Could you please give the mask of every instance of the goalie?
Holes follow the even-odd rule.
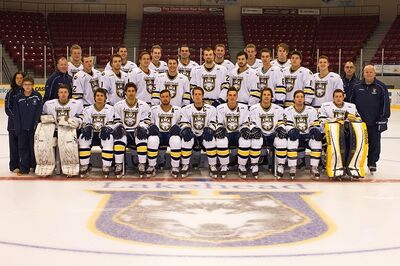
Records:
[[[365,176],[364,166],[367,153],[368,140],[366,130],[366,125],[362,122],[355,105],[351,103],[344,102],[344,92],[340,89],[336,89],[333,94],[333,101],[324,103],[319,110],[319,117],[321,126],[325,131],[327,144],[326,157],[326,169],[329,177],[340,180],[345,179],[359,178]]]

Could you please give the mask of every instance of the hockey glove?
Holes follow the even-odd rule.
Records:
[[[190,127],[187,127],[181,130],[181,135],[182,139],[186,142],[189,142],[193,137],[193,133]]]
[[[318,128],[314,127],[312,128],[311,128],[309,132],[311,139],[315,140],[316,141],[322,141],[322,134]]]
[[[114,139],[120,139],[126,135],[126,131],[123,125],[121,124],[120,124],[116,126],[113,131],[113,135]]]
[[[289,130],[287,136],[288,134],[288,136],[291,141],[295,141],[295,140],[299,139],[300,135],[300,133],[299,129],[295,128],[293,128]]]
[[[179,136],[181,132],[181,130],[179,126],[177,125],[175,125],[171,127],[170,132],[170,136]]]
[[[252,139],[261,139],[262,137],[262,131],[259,127],[255,127],[251,129],[251,133]]]
[[[93,126],[91,125],[86,125],[86,126],[82,128],[81,133],[81,138],[87,140],[87,141],[91,139],[92,139],[93,133]]]
[[[209,127],[205,127],[203,130],[203,139],[206,141],[212,141],[214,137],[215,131]]]
[[[48,123],[55,123],[55,119],[54,119],[53,115],[41,115],[40,117],[41,123],[45,124]]]
[[[107,126],[102,126],[104,127],[101,127],[100,133],[99,135],[101,140],[105,140],[103,141],[110,139],[110,137],[113,131],[111,127]]]
[[[287,133],[285,129],[286,128],[284,128],[280,126],[281,127],[277,127],[275,131],[278,137],[278,138],[285,139],[287,138]]]
[[[227,132],[226,128],[225,128],[221,126],[222,127],[217,128],[217,130],[215,132],[215,138],[220,139],[222,139],[226,137],[227,136]]]
[[[246,140],[250,140],[252,137],[251,130],[249,128],[245,127],[243,127],[240,131],[240,137],[244,138]]]
[[[144,127],[138,126],[135,131],[135,137],[139,139],[140,140],[146,140],[147,138],[147,131]]]
[[[148,130],[149,136],[159,136],[159,128],[155,125],[153,124],[149,126]]]
[[[376,122],[377,126],[379,132],[383,132],[387,130],[388,129],[387,124],[387,120],[384,120]]]

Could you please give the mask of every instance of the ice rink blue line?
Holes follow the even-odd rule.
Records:
[[[400,250],[400,246],[389,247],[383,248],[367,249],[344,251],[321,252],[319,253],[301,253],[293,254],[259,255],[239,255],[235,256],[227,255],[180,255],[158,254],[133,253],[123,252],[111,252],[105,251],[73,249],[65,248],[49,247],[43,246],[9,242],[4,241],[0,241],[0,244],[5,245],[28,248],[48,250],[68,252],[79,253],[99,254],[104,255],[130,256],[145,257],[157,257],[180,258],[245,258],[278,258],[301,257],[322,256],[343,255],[347,255],[364,253],[381,252],[397,250]]]

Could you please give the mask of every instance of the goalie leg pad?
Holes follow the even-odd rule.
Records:
[[[51,123],[43,124],[44,123],[39,123],[35,132],[34,141],[34,152],[36,160],[36,166],[35,173],[40,176],[47,176],[52,174],[54,170],[55,166],[55,156],[53,144],[53,137],[55,129],[55,124]]]
[[[349,148],[347,152],[347,156],[346,165],[351,176],[360,177],[364,177],[365,175],[364,167],[368,151],[368,135],[367,128],[364,122],[348,122],[349,133],[348,138],[348,142]]]
[[[62,172],[69,176],[77,176],[79,173],[79,156],[77,136],[76,129],[68,126],[59,126],[58,131],[58,145],[60,157]]]
[[[345,159],[345,152],[346,148],[345,141],[345,134],[343,125],[339,123],[335,122],[325,123],[325,130],[327,146],[326,151],[326,168],[327,174],[330,178],[343,176],[345,173],[344,165]]]

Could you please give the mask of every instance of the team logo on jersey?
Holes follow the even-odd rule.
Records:
[[[243,79],[242,77],[233,77],[232,81],[232,85],[238,92],[241,88],[241,86]]]
[[[56,108],[56,117],[58,123],[60,119],[62,117],[70,118],[69,117],[70,108],[69,107],[67,108]]]
[[[274,127],[274,119],[273,121],[274,115],[272,114],[273,115],[266,114],[268,115],[262,115],[260,116],[261,122],[261,126],[265,131],[269,131],[273,129]]]
[[[103,114],[94,114],[92,115],[92,119],[93,127],[95,132],[100,132],[101,126],[102,128],[105,124],[105,115]]]
[[[146,85],[146,89],[149,94],[152,94],[155,89],[154,80],[154,78],[150,77],[146,77],[144,78]]]
[[[171,95],[171,98],[174,98],[176,96],[177,90],[177,86],[179,85],[172,83],[166,83],[165,85],[165,89],[169,91]]]
[[[307,130],[308,126],[308,117],[306,116],[299,116],[295,117],[295,127],[301,131],[301,132],[305,132]]]
[[[125,95],[124,88],[125,85],[123,81],[116,81],[115,83],[116,93],[120,98],[124,98]]]
[[[72,77],[76,77],[74,76],[81,70],[77,69],[72,69],[71,71]]]
[[[180,68],[179,70],[179,74],[180,73],[184,75],[190,80],[190,77],[191,69],[184,68]]]
[[[204,76],[203,79],[203,89],[208,92],[210,92],[214,90],[215,86],[215,77],[211,76]]]
[[[172,115],[160,115],[159,118],[159,126],[162,131],[169,131],[172,126]]]
[[[99,82],[98,78],[92,78],[94,79],[90,79],[90,82],[89,80],[93,93],[95,93],[95,92],[99,87]]]
[[[261,90],[267,87],[268,87],[268,85],[269,77],[267,76],[261,77],[260,75],[259,80],[258,86],[259,90]]]
[[[287,92],[291,92],[294,88],[296,79],[298,77],[294,76],[285,76],[284,81],[285,79],[286,90]]]
[[[343,120],[345,117],[345,115],[346,111],[344,110],[333,110],[333,114],[334,118]]]
[[[227,114],[226,117],[226,121],[227,129],[230,131],[236,131],[239,127],[239,114]]]
[[[315,96],[318,97],[323,97],[326,93],[327,82],[325,81],[316,81],[315,86]]]
[[[192,125],[194,129],[198,130],[202,130],[205,126],[206,114],[204,113],[193,113],[192,116],[193,121],[193,125]]]
[[[124,122],[127,127],[132,127],[136,125],[137,120],[137,116],[138,112],[137,110],[133,110],[127,109],[128,110],[124,110]]]

